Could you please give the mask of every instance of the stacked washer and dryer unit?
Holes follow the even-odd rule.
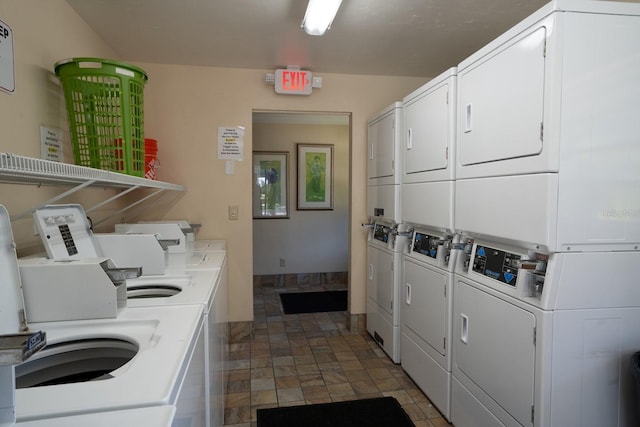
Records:
[[[401,353],[402,367],[446,418],[450,420],[450,400],[452,363],[451,346],[451,316],[453,296],[453,270],[455,258],[454,202],[455,170],[455,123],[456,69],[452,67],[403,99],[404,132],[402,188],[402,220],[413,231],[408,253],[403,256],[402,266],[403,276],[401,295]]]
[[[457,263],[454,291],[452,422],[457,426],[637,426],[630,358],[640,347],[640,107],[640,5],[632,3],[557,1],[548,4],[458,65],[457,142],[455,225],[467,247]]]
[[[635,397],[629,359],[640,347],[640,113],[640,4],[559,0],[551,2],[458,65],[403,99],[404,133],[401,222],[413,231],[408,253],[404,254],[401,278],[401,364],[439,410],[458,427],[485,426],[636,426]]]
[[[400,363],[400,318],[399,295],[401,275],[401,257],[407,246],[407,237],[402,228],[400,210],[400,179],[401,173],[400,152],[402,125],[402,103],[396,102],[374,116],[368,123],[368,165],[367,212],[369,219],[368,227],[367,264],[367,330],[389,357],[396,363]]]

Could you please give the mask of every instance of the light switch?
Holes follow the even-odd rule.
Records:
[[[235,165],[233,160],[227,160],[225,163],[225,174],[228,175],[234,175],[235,173]]]
[[[238,220],[238,214],[239,216],[238,210],[238,206],[236,205],[230,205],[228,208],[228,216],[229,220]]]

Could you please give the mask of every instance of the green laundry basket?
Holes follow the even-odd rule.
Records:
[[[145,171],[144,118],[143,109],[143,90],[148,77],[142,69],[124,63],[98,58],[75,58],[56,62],[55,72],[62,82],[72,141],[75,164],[142,177]]]

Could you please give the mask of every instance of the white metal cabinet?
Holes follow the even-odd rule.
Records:
[[[398,184],[396,169],[398,158],[398,152],[401,121],[400,122],[401,107],[401,103],[396,102],[379,113],[368,122],[368,173],[369,185],[386,184]]]
[[[403,147],[403,183],[439,181],[454,178],[455,166],[453,162],[455,145],[455,124],[456,68],[451,68],[412,93],[403,99],[404,142]]]
[[[536,355],[534,339],[536,318],[534,314],[475,288],[463,279],[458,278],[455,285],[454,296],[454,328],[455,376],[467,378],[484,392],[490,396],[521,425],[527,426],[533,425],[535,359]],[[452,415],[455,425],[455,411]]]
[[[401,254],[393,251],[379,248],[369,244],[367,250],[367,330],[394,362],[400,363],[399,334],[400,319],[398,307],[399,302],[397,297],[399,278],[398,264]]]
[[[401,208],[401,217],[403,222],[426,225],[441,230],[454,231],[455,153],[455,136],[456,68],[451,68],[435,78],[403,99],[403,118],[404,122],[403,161]]]
[[[542,150],[542,135],[545,58],[546,27],[541,26],[512,41],[492,55],[488,55],[460,70],[458,74],[458,162],[461,167],[482,163],[539,155]]]
[[[423,264],[419,264],[405,258],[404,263],[404,291],[402,309],[402,327],[415,332],[427,345],[431,353],[435,352],[440,356],[444,356],[446,352],[446,345],[445,338],[447,334],[448,320],[450,314],[447,308],[446,297],[450,283],[446,272],[431,268]]]
[[[540,229],[548,231],[532,238],[526,227],[513,227],[508,238],[518,244],[526,242],[553,251],[634,250],[640,241],[640,144],[634,143],[640,133],[640,109],[640,45],[634,41],[640,39],[640,6],[630,3],[556,1],[546,6],[458,65],[458,102],[455,230],[493,237],[495,224],[516,218],[523,224],[545,223]],[[497,216],[485,215],[490,219],[480,224],[473,209],[459,209],[464,204],[471,206],[491,206]],[[532,194],[544,202],[529,209],[530,203],[519,203]],[[518,187],[511,185],[514,175],[523,177]],[[537,176],[548,175],[542,187]],[[462,200],[462,192],[470,196],[468,200]],[[495,188],[511,189],[502,193]]]
[[[399,223],[401,220],[400,216],[401,208],[401,186],[397,184],[385,184],[383,185],[372,185],[367,187],[367,216],[379,219],[384,219],[393,222]]]
[[[451,366],[450,338],[451,334],[451,303],[452,273],[414,261],[405,256],[403,260],[403,288],[401,292],[401,341],[402,367],[446,418],[450,420]]]

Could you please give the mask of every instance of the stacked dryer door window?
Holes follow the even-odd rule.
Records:
[[[406,238],[397,235],[400,218],[400,169],[401,103],[394,103],[368,121],[368,161],[367,214],[369,218],[369,230],[367,252],[367,330],[392,360],[396,363],[400,362],[399,330],[400,318],[398,295],[400,282],[400,254],[406,246]]]
[[[457,427],[518,425],[527,426],[629,426],[637,424],[629,359],[640,347],[640,296],[637,286],[640,269],[640,123],[631,117],[640,117],[640,45],[640,5],[607,2],[579,3],[556,1],[546,6],[458,65],[457,144],[455,215],[456,231],[475,241],[457,264],[454,289],[452,420]]]
[[[451,366],[451,319],[454,254],[452,250],[454,241],[455,149],[455,127],[456,71],[453,67],[403,99],[404,134],[403,138],[402,211],[402,222],[414,230],[409,252],[403,256],[403,279],[401,293],[401,341],[402,367],[446,418],[450,418]]]

